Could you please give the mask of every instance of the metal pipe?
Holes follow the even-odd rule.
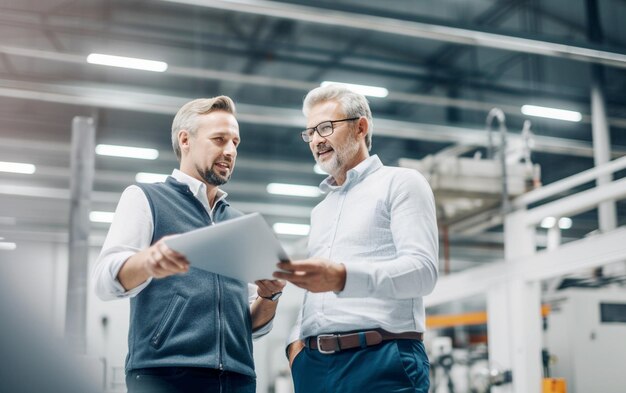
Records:
[[[501,208],[503,215],[509,212],[511,207],[508,195],[508,181],[506,160],[507,140],[507,131],[505,121],[505,116],[503,112],[500,108],[492,108],[487,116],[486,123],[488,134],[488,145],[487,158],[490,159],[494,158],[494,150],[492,134],[492,125],[495,118],[498,122],[501,141],[500,145],[499,158],[501,166]]]

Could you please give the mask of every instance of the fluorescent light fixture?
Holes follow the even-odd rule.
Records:
[[[143,183],[152,183],[165,182],[166,178],[170,175],[167,174],[149,173],[142,172],[138,172],[140,173],[137,173],[135,178],[136,182]]]
[[[556,218],[554,217],[546,217],[541,221],[540,225],[542,228],[549,229],[553,227],[556,223]]]
[[[94,53],[87,56],[87,62],[91,64],[103,65],[115,67],[135,69],[156,72],[162,72],[166,71],[168,66],[166,62],[134,58],[110,55]]]
[[[0,242],[0,251],[11,251],[16,249],[17,247],[16,243],[12,242]]]
[[[521,112],[526,115],[531,116],[541,117],[562,120],[566,121],[577,122],[581,121],[582,117],[580,112],[573,111],[554,108],[545,107],[532,105],[523,105],[521,108]]]
[[[314,167],[314,172],[321,175],[328,175],[328,173],[323,170],[319,165],[320,164],[315,164]]]
[[[321,84],[322,87],[332,84],[336,84],[341,85],[357,93],[368,96],[379,97],[383,98],[387,96],[389,92],[386,88],[365,85],[342,83],[343,82],[323,81]]]
[[[154,149],[124,146],[112,145],[100,144],[96,146],[96,154],[100,155],[130,158],[152,160],[158,158],[159,154],[158,150]]]
[[[561,217],[558,221],[558,225],[560,229],[568,229],[572,227],[572,219],[568,217]]]
[[[277,223],[273,224],[273,229],[275,233],[279,234],[288,235],[305,236],[309,234],[310,226],[305,224],[281,223]]]
[[[268,193],[272,194],[292,196],[307,197],[317,197],[321,195],[321,193],[318,187],[301,185],[278,183],[269,183],[266,188]]]
[[[100,223],[112,223],[115,213],[113,212],[95,211],[91,211],[89,217],[91,222]]]
[[[7,172],[25,174],[33,174],[36,169],[35,165],[26,163],[6,162],[0,162],[0,172]]]

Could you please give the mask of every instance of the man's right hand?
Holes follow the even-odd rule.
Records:
[[[166,245],[164,240],[172,236],[166,236],[161,239],[149,247],[135,254],[126,260],[119,272],[117,278],[124,288],[128,291],[142,284],[152,277],[157,278],[161,278],[173,275],[187,272],[189,269],[189,263],[183,255],[171,249]]]
[[[303,341],[299,340],[291,343],[287,348],[288,357],[289,361],[289,367],[291,368],[294,360],[299,353],[303,350],[305,346]]]
[[[189,263],[185,256],[175,251],[167,246],[164,240],[172,236],[167,236],[162,238],[147,249],[141,252],[145,252],[144,267],[150,277],[161,278],[176,274],[188,272],[189,268]]]

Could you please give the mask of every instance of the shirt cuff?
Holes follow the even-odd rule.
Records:
[[[114,264],[111,268],[111,281],[113,288],[113,294],[118,298],[128,298],[133,297],[140,293],[151,282],[153,278],[152,277],[148,278],[145,282],[136,287],[132,289],[127,291],[120,282],[117,277],[123,265],[135,252],[129,252],[128,255],[121,255],[120,262]]]
[[[260,338],[268,334],[271,330],[273,326],[273,322],[274,318],[273,318],[265,324],[254,331],[252,333],[252,338],[255,340]]]
[[[371,278],[373,274],[373,266],[369,263],[352,263],[344,267],[346,268],[346,280],[344,288],[342,291],[336,293],[337,296],[342,298],[361,297],[365,297],[370,296],[372,289],[372,282]]]
[[[119,298],[130,298],[134,297],[138,294],[145,288],[149,285],[153,278],[149,277],[145,282],[134,288],[126,292],[124,288],[117,279],[114,282],[114,286],[117,288],[116,295]]]

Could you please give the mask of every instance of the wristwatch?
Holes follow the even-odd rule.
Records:
[[[275,293],[274,293],[267,297],[261,296],[263,298],[275,302],[279,299],[282,294],[282,291],[280,291]]]

